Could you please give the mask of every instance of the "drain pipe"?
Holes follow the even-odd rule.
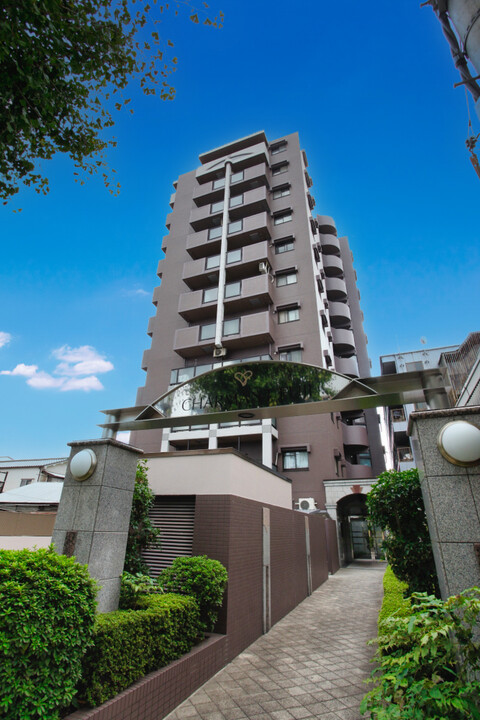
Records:
[[[215,333],[215,350],[223,350],[222,341],[223,331],[226,267],[227,253],[228,249],[227,242],[229,215],[230,189],[230,183],[232,168],[231,162],[227,161],[225,165],[225,181],[224,202],[222,222],[222,230],[220,254],[220,261],[217,300],[216,328]]]

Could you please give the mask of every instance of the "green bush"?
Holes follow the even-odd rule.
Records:
[[[189,651],[198,639],[200,632],[199,610],[194,599],[171,594],[143,596],[138,602],[139,610],[122,610],[97,616],[94,631],[94,644],[84,657],[81,681],[78,686],[79,698],[93,706],[103,703],[128,687],[134,682],[150,672],[166,665]]]
[[[416,468],[402,472],[388,471],[380,475],[367,497],[367,505],[370,525],[380,527],[387,533],[383,544],[387,559],[396,577],[408,584],[409,593],[418,592],[432,593],[439,597],[438,583],[419,477]]]
[[[138,606],[138,601],[142,596],[152,594],[160,594],[162,590],[149,575],[145,575],[141,573],[132,574],[127,572],[123,572],[121,578],[121,585],[119,603],[119,609],[136,609]]]
[[[227,570],[219,561],[203,556],[196,556],[192,557],[180,557],[175,559],[171,567],[162,571],[157,579],[158,584],[167,592],[171,592],[194,596],[197,602],[200,610],[200,617],[204,631],[208,632],[213,630],[222,602],[224,592],[228,578]]]
[[[82,656],[91,644],[94,624],[96,587],[85,566],[76,563],[74,559],[59,555],[52,548],[36,550],[0,550],[0,716],[6,720],[58,719],[58,708],[68,705],[75,693],[75,687],[80,676]]]
[[[472,588],[443,602],[433,596],[428,596],[424,593],[415,593],[411,599],[411,614],[405,617],[392,617],[384,619],[382,626],[382,634],[377,638],[378,648],[373,661],[378,665],[371,675],[376,687],[362,700],[360,711],[370,713],[369,717],[375,720],[480,720],[480,682],[479,678],[480,664],[480,644],[474,640],[474,628],[480,617],[480,588]]]
[[[378,620],[379,630],[379,634],[382,634],[382,628],[384,620],[392,616],[399,617],[404,617],[411,613],[411,604],[409,599],[404,596],[408,588],[407,584],[397,579],[389,565],[386,569],[383,580],[384,596]]]

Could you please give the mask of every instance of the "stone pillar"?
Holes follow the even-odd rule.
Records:
[[[462,467],[446,459],[439,450],[438,441],[440,431],[450,422],[462,420],[480,428],[480,406],[417,412],[410,414],[409,433],[412,437],[412,445],[421,480],[421,484],[442,598],[445,599],[470,587],[480,585],[480,461],[470,466]]]
[[[117,609],[120,589],[120,576],[123,569],[134,486],[137,461],[143,451],[112,439],[103,439],[70,443],[71,451],[52,539],[58,553],[75,557],[78,562],[86,564],[92,577],[96,579],[100,587],[98,594],[98,612],[107,612]],[[76,462],[85,458],[90,469],[85,471],[89,476],[83,480],[76,479],[79,473],[72,461],[82,451]]]

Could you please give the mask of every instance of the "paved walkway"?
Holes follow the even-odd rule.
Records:
[[[373,654],[373,648],[365,643],[377,634],[377,618],[383,595],[382,580],[386,564],[374,561],[356,561],[334,575],[308,598],[204,685],[168,716],[166,720],[278,720],[360,720],[359,704],[367,689],[363,682],[372,669],[369,661]]]

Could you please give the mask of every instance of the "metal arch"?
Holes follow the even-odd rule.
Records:
[[[425,401],[435,408],[448,406],[443,374],[440,369],[425,370],[360,379],[353,379],[330,370],[302,363],[275,361],[257,361],[248,363],[236,363],[211,370],[174,387],[149,405],[101,411],[108,416],[108,421],[100,425],[104,430],[104,435],[111,436],[120,431],[145,430],[180,426],[234,422],[244,419],[262,419],[299,416],[348,411]]]

